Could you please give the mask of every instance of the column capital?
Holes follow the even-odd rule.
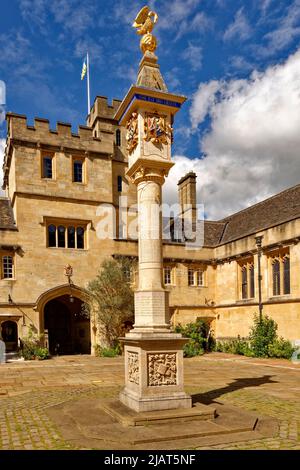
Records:
[[[168,176],[169,170],[173,167],[174,163],[170,161],[166,161],[143,158],[138,158],[134,163],[127,171],[127,176],[130,178],[131,182],[137,185],[143,181],[154,181],[163,186],[166,177]]]

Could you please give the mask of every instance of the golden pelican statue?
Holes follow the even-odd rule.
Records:
[[[158,19],[158,16],[156,12],[150,10],[149,6],[144,6],[137,15],[134,22],[132,26],[137,29],[137,34],[144,36],[141,38],[140,45],[141,51],[145,54],[146,50],[153,53],[156,49],[157,45],[157,41],[155,36],[151,34],[152,31]]]

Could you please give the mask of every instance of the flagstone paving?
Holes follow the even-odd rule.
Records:
[[[52,406],[84,398],[115,398],[123,385],[123,358],[96,358],[88,356],[64,356],[45,361],[34,361],[10,363],[0,365],[0,449],[71,449],[75,447],[65,440],[47,412]],[[207,445],[198,449],[300,449],[300,365],[284,360],[260,360],[216,353],[212,353],[201,357],[185,359],[185,373],[186,391],[207,404],[215,404],[222,403],[274,418],[279,419],[279,430],[276,436],[255,440],[223,443],[216,445]],[[184,448],[184,442],[174,442],[174,448]]]

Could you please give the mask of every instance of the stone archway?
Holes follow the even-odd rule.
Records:
[[[5,343],[7,352],[12,352],[17,350],[18,346],[18,327],[16,322],[11,320],[8,320],[1,323],[1,334],[2,338]]]
[[[82,313],[82,306],[83,302],[79,298],[65,294],[50,300],[44,305],[44,327],[45,341],[52,355],[58,354],[62,355],[69,354],[90,354],[91,350],[91,341],[90,320]]]

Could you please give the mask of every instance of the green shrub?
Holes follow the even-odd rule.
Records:
[[[254,319],[254,324],[251,329],[249,337],[250,341],[250,347],[256,357],[268,357],[269,353],[269,346],[276,341],[277,337],[277,325],[275,321],[267,316],[262,316],[262,318],[255,314]]]
[[[193,357],[195,356],[204,354],[204,349],[200,346],[198,342],[192,339],[191,339],[184,345],[183,350],[184,357]]]
[[[19,352],[20,356],[27,360],[31,360],[38,359],[43,360],[49,358],[49,352],[47,348],[42,347],[42,335],[38,335],[34,333],[33,328],[29,328],[28,336],[22,339],[22,348]]]
[[[26,360],[34,360],[35,358],[35,356],[36,344],[32,344],[32,342],[26,341],[24,341],[23,344],[23,349],[19,352],[21,357],[22,357]]]
[[[49,358],[49,350],[46,348],[40,347],[35,350],[35,358],[39,359],[40,360],[44,360]]]
[[[94,348],[95,350],[95,355],[98,357],[115,357],[121,354],[122,351],[120,346],[118,343],[115,347],[107,348],[101,347],[101,346],[97,344]]]
[[[214,341],[210,334],[210,329],[209,324],[205,321],[198,318],[195,323],[190,323],[184,326],[180,325],[180,324],[175,327],[175,332],[180,333],[184,336],[183,337],[189,338],[189,341],[184,345],[183,349],[184,357],[193,357],[198,355],[202,355],[206,351],[212,350]]]
[[[277,337],[277,325],[275,321],[267,316],[264,316],[260,319],[258,315],[254,315],[254,324],[250,332],[249,341],[242,340],[239,338],[225,341],[217,342],[215,350],[220,352],[244,355],[250,357],[273,357],[290,359],[295,349],[289,341]]]
[[[218,341],[216,345],[216,351],[234,354],[243,355],[250,355],[250,349],[247,341],[243,340],[241,340],[239,336],[237,339],[235,339],[224,341]]]
[[[269,357],[282,358],[290,359],[292,356],[295,350],[296,350],[288,340],[284,340],[284,338],[279,338],[269,345],[268,350],[268,355]]]

